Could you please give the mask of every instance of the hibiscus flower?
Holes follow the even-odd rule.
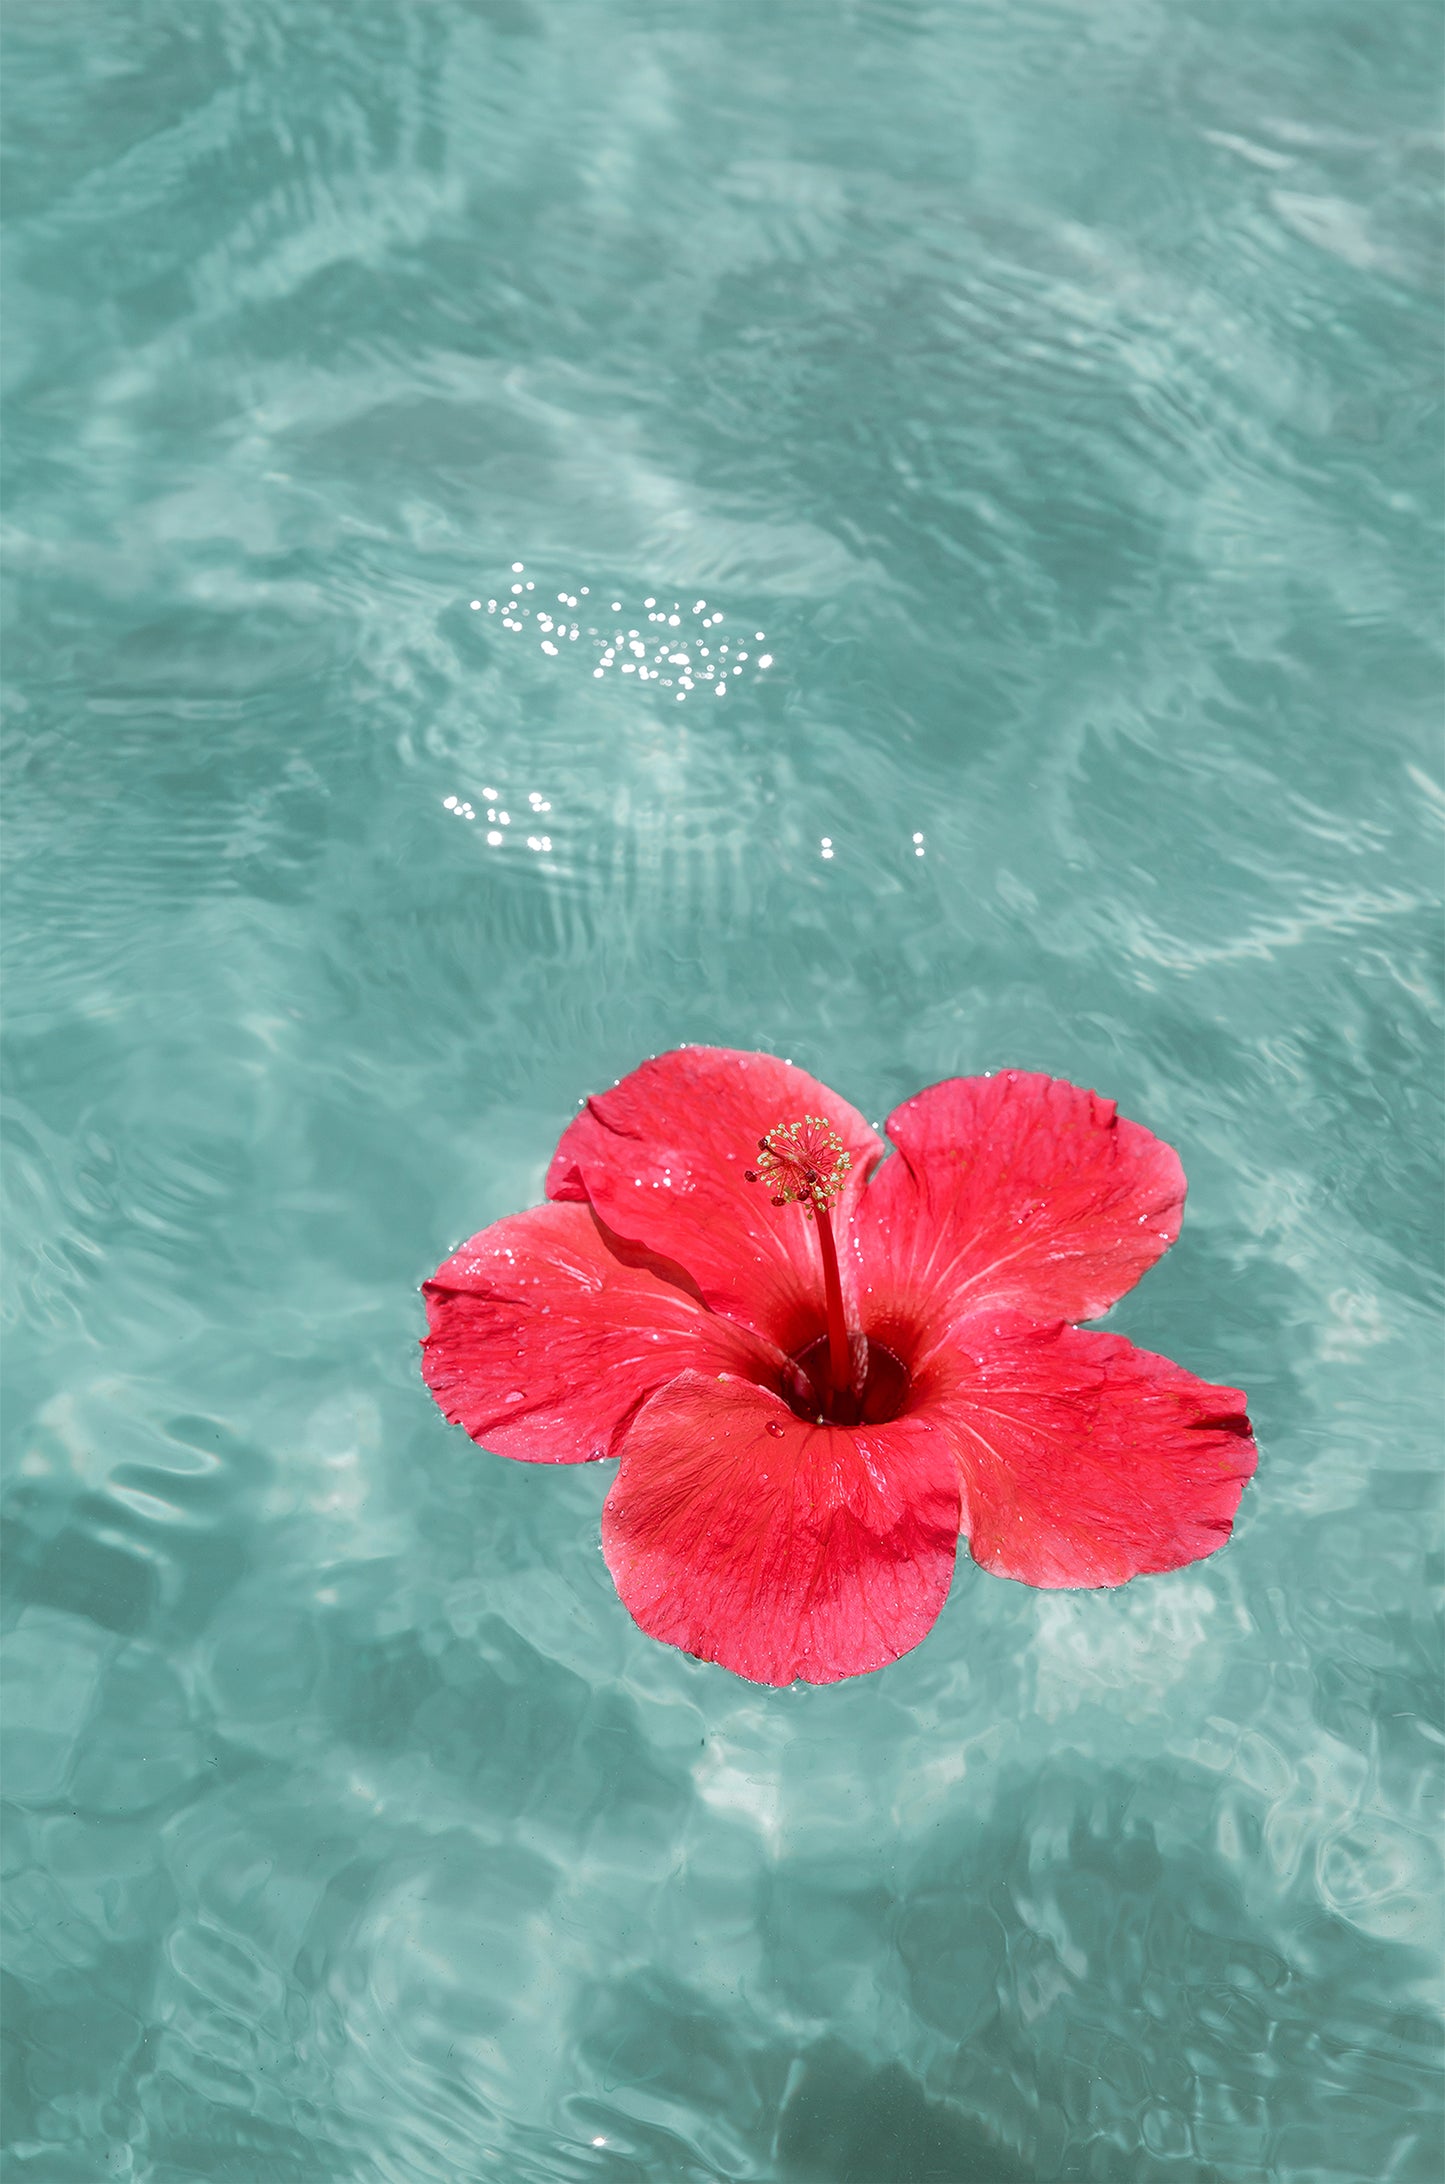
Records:
[[[564,1132],[545,1181],[549,1204],[501,1219],[459,1248],[425,1286],[424,1378],[446,1416],[495,1453],[536,1463],[621,1459],[602,1514],[602,1548],[622,1600],[644,1632],[761,1683],[829,1682],[888,1664],[927,1635],[949,1590],[960,1531],[983,1570],[1039,1587],[1099,1587],[1186,1565],[1223,1545],[1256,1458],[1243,1398],[1113,1334],[1072,1325],[1106,1312],[1177,1238],[1186,1186],[1177,1154],[1092,1091],[1026,1071],[948,1080],[916,1094],[887,1119],[893,1151],[850,1105],[799,1068],[769,1055],[691,1046],[650,1060],[585,1107]]]

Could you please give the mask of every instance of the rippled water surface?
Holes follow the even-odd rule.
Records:
[[[1010,2184],[1435,2184],[1438,1463],[1435,947],[1438,837],[1437,15],[1424,0],[596,0],[11,0],[9,40],[9,1044],[8,2145],[15,2183]],[[1263,1457],[1231,1547],[1210,1562],[1112,1594],[1041,1594],[961,1567],[936,1631],[897,1667],[837,1688],[765,1692],[644,1639],[617,1603],[597,1546],[609,1465],[545,1473],[485,1456],[442,1420],[418,1381],[419,1282],[469,1229],[530,1201],[578,1096],[685,1039],[791,1054],[876,1115],[929,1079],[1015,1064],[1094,1084],[1180,1148],[1193,1188],[1185,1237],[1110,1324],[1251,1396]],[[598,642],[675,606],[699,665],[703,612],[728,679],[598,672]]]

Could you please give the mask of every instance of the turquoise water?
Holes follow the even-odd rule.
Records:
[[[6,2129],[15,2184],[544,2184],[1346,2184],[1437,2179],[1438,1311],[1438,24],[1425,0],[953,0],[616,0],[13,0],[9,13],[8,1451]],[[791,1054],[875,1116],[931,1078],[1016,1064],[1094,1084],[1180,1149],[1193,1189],[1184,1238],[1109,1324],[1250,1396],[1262,1455],[1232,1546],[1210,1562],[1109,1595],[1044,1595],[961,1568],[934,1634],[892,1670],[829,1689],[759,1690],[645,1640],[619,1608],[597,1546],[609,1465],[546,1473],[483,1456],[440,1418],[417,1377],[418,1283],[470,1228],[533,1200],[577,1098],[683,1039]],[[751,655],[726,695],[596,671],[594,638],[673,605]]]

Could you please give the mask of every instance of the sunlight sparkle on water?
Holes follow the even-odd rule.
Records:
[[[612,598],[608,609],[620,622],[610,630],[570,622],[553,608],[525,603],[537,580],[525,578],[525,562],[511,562],[511,602],[503,601],[499,624],[513,636],[526,636],[530,622],[536,642],[530,656],[550,662],[562,660],[565,646],[579,645],[588,679],[602,684],[614,675],[633,678],[633,687],[656,683],[679,706],[701,687],[721,699],[742,680],[758,678],[775,667],[777,654],[723,641],[714,648],[700,641],[703,633],[722,629],[726,612],[700,595],[689,602],[649,592],[640,599],[637,624],[627,624],[625,599]],[[557,608],[575,609],[591,588],[561,581],[554,595]],[[488,807],[487,847],[503,847],[509,815]],[[695,618],[699,637],[691,641],[678,636],[685,613]],[[526,846],[536,852],[551,852],[551,836],[527,836]],[[537,792],[529,792],[528,803],[534,818],[552,808]],[[830,836],[819,843],[821,861],[835,861],[837,847]],[[923,833],[914,831],[910,845],[916,859],[927,855]],[[459,799],[445,805],[458,816],[474,818],[476,813]],[[499,791],[488,787],[481,792],[486,806],[494,807]],[[766,646],[766,630],[754,629],[751,646]],[[489,597],[486,611],[495,614],[499,601]],[[472,599],[469,607],[478,612],[482,600]]]
[[[585,630],[542,608],[521,603],[536,583],[529,579],[511,584],[512,608],[501,615],[501,626],[513,635],[525,635],[528,619],[534,623],[539,654],[548,659],[560,658],[562,642],[582,645],[590,679],[604,682],[615,667],[622,674],[635,674],[637,683],[660,682],[665,689],[674,689],[674,679],[662,671],[669,666],[683,669],[674,697],[676,703],[700,682],[720,697],[727,687],[727,676],[741,677],[750,655],[739,648],[729,661],[723,658],[730,648],[720,645],[716,659],[703,647],[696,662],[691,654],[671,649],[680,641],[669,633],[680,629],[685,610],[698,619],[702,631],[722,626],[724,611],[698,596],[687,610],[681,600],[666,601],[656,594],[646,595],[641,604],[639,625],[609,635],[591,627]],[[558,605],[574,609],[590,587],[563,585],[555,594]],[[776,662],[773,653],[763,653],[751,662],[755,675],[772,668]],[[656,640],[644,636],[640,626],[643,617],[660,633]],[[510,564],[513,577],[522,578],[525,565],[520,560]],[[620,616],[625,612],[622,599],[613,599],[609,611]],[[617,652],[625,644],[634,658],[618,663]],[[765,632],[757,631],[754,642],[765,643]],[[481,600],[468,602],[474,610],[480,610]],[[495,610],[496,601],[488,600],[488,613]]]

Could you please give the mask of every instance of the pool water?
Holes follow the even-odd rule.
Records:
[[[1438,1106],[1440,434],[1438,22],[1426,0],[787,0],[14,0],[8,12],[8,1513],[5,2128],[13,2184],[708,2184],[1434,2184],[1438,2176]],[[892,1669],[829,1689],[762,1690],[645,1639],[618,1605],[597,1542],[610,1469],[509,1466],[446,1425],[418,1379],[419,1283],[468,1231],[529,1202],[579,1097],[684,1040],[789,1054],[875,1116],[934,1078],[1016,1065],[1092,1084],[1180,1149],[1192,1186],[1184,1238],[1108,1324],[1251,1397],[1262,1457],[1231,1546],[1209,1562],[1117,1592],[1049,1595],[960,1568],[933,1635]]]

